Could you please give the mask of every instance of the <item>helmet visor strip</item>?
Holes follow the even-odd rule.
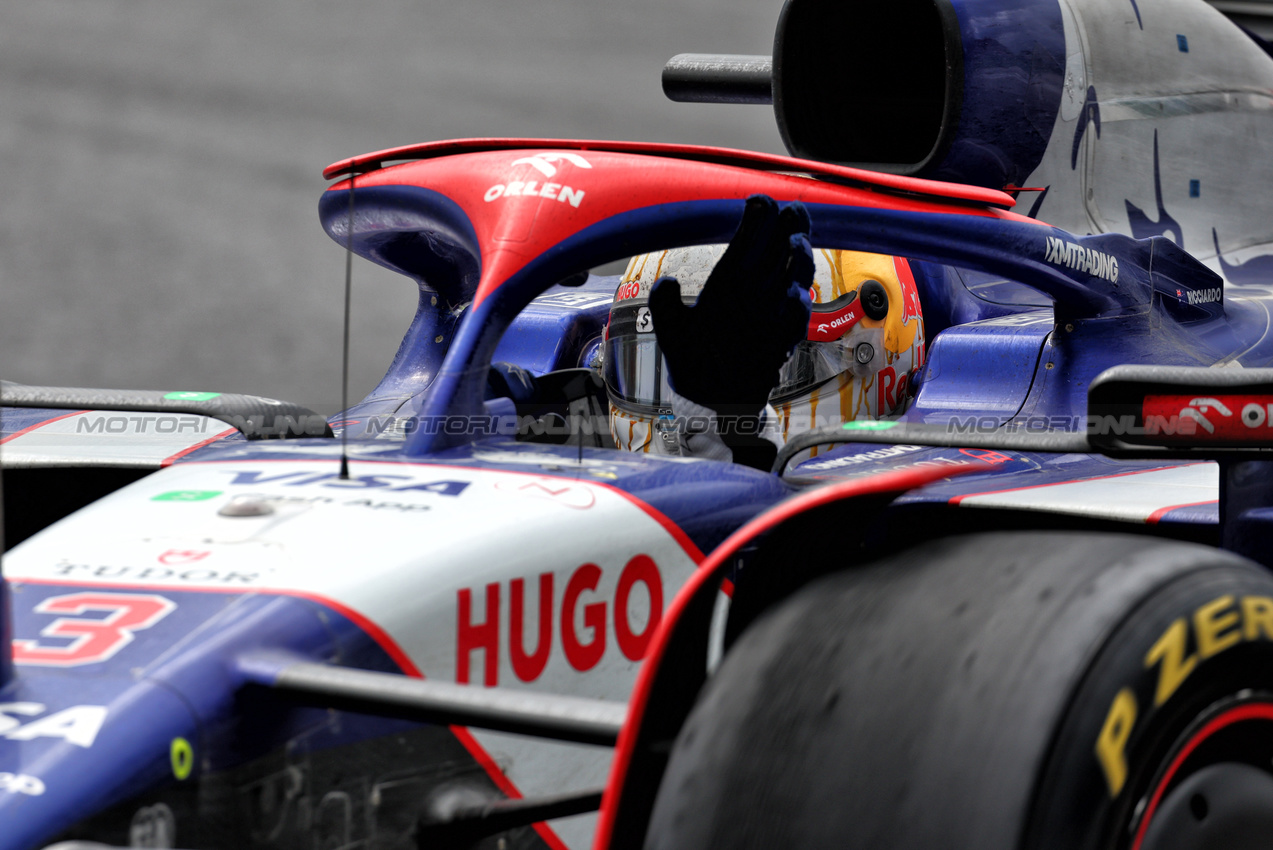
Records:
[[[850,341],[846,338],[830,342],[801,341],[781,369],[778,383],[770,393],[770,401],[781,402],[806,393],[846,372],[851,372],[856,378],[867,378],[884,367],[885,361],[883,345],[883,328],[860,328]]]
[[[671,391],[664,362],[649,317],[649,308],[643,303],[613,308],[611,316],[603,361],[603,375],[609,393],[626,407],[656,413],[670,407]]]

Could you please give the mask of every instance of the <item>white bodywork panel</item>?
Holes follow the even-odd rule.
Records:
[[[74,412],[52,418],[0,441],[0,468],[26,468],[68,466],[116,467],[159,467],[166,461],[219,437],[234,433],[235,429],[214,418],[183,413],[147,413],[100,410]]]
[[[640,662],[627,656],[639,640],[653,635],[652,611],[664,611],[702,555],[671,523],[632,497],[596,481],[434,465],[352,461],[350,481],[340,481],[335,461],[250,461],[178,464],[134,483],[27,540],[5,556],[6,579],[111,586],[276,592],[307,597],[370,620],[424,677],[626,701]],[[545,794],[603,785],[611,756],[608,748],[552,744],[516,736],[474,733],[511,780],[525,795]],[[550,651],[535,675],[522,677],[512,664],[510,625],[513,583],[520,578],[524,614],[520,649],[534,657],[539,647],[541,576],[551,574]],[[592,831],[591,816],[563,822],[569,846],[586,847]],[[262,516],[224,516],[218,512],[229,506],[267,505],[272,512]],[[486,667],[491,644],[498,658],[491,679]],[[461,623],[461,597],[468,597],[467,623]],[[494,586],[499,610],[486,610]],[[461,631],[467,624],[468,647],[461,650]],[[498,625],[489,641],[491,617]]]
[[[1062,483],[1041,485],[959,497],[956,501],[961,507],[1010,509],[1040,511],[1128,522],[1146,522],[1171,508],[1214,502],[1218,497],[1218,466],[1213,463],[1197,463],[1093,478]]]

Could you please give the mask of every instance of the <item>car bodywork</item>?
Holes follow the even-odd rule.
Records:
[[[1221,541],[1220,474],[1208,455],[1117,458],[1095,453],[1088,392],[1112,366],[1265,367],[1273,354],[1264,263],[1269,237],[1262,193],[1222,157],[1198,158],[1197,146],[1223,148],[1264,128],[1273,64],[1261,46],[1205,5],[1065,2],[937,3],[934,41],[959,46],[960,102],[951,106],[948,62],[933,136],[912,162],[892,163],[826,148],[800,125],[794,86],[811,87],[782,38],[799,36],[799,3],[789,3],[774,59],[779,118],[794,150],[807,141],[815,161],[680,145],[511,139],[440,142],[381,151],[331,165],[319,215],[332,239],[418,283],[420,306],[383,381],[367,398],[314,429],[309,412],[200,392],[104,395],[5,385],[1,444],[9,544],[4,566],[13,649],[0,674],[0,847],[28,848],[71,837],[138,846],[398,846],[438,833],[465,847],[483,834],[426,832],[473,828],[472,807],[495,799],[589,792],[611,780],[600,843],[643,810],[632,802],[658,778],[627,747],[611,773],[609,742],[646,653],[665,650],[686,621],[704,635],[723,597],[704,577],[774,568],[774,528],[786,529],[786,557],[799,560],[822,506],[840,505],[845,550],[877,552],[958,527],[1124,527],[1206,542]],[[510,361],[541,375],[587,366],[601,337],[617,279],[579,272],[664,246],[728,241],[750,194],[808,208],[814,245],[910,258],[931,342],[921,374],[881,376],[868,391],[912,396],[900,423],[917,441],[895,440],[885,431],[799,458],[775,475],[726,463],[615,452],[594,435],[596,388],[573,390],[561,413],[576,419],[565,443],[523,441],[527,414],[484,394],[491,361]],[[408,711],[377,677],[344,693],[307,679],[315,665],[582,700],[609,720],[586,734],[577,718],[558,742],[523,735],[507,720],[488,729],[456,707]],[[586,846],[594,821],[576,818],[506,832],[517,846]],[[1250,512],[1230,547],[1264,561],[1262,514]],[[1173,419],[1212,426],[1236,412],[1184,398]],[[657,713],[671,686],[645,667],[639,719]],[[527,715],[572,714],[548,700]],[[1128,59],[1128,35],[1152,45]]]

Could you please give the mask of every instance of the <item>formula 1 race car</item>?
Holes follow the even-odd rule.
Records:
[[[1195,848],[1264,846],[1273,821],[1273,490],[1265,453],[1273,446],[1273,230],[1258,153],[1273,124],[1272,49],[1200,0],[786,0],[771,57],[679,56],[665,68],[665,88],[677,100],[771,101],[792,157],[668,144],[511,139],[432,142],[354,157],[329,166],[319,218],[337,243],[418,283],[420,306],[380,386],[331,420],[285,402],[219,393],[0,386],[5,552],[0,608],[12,651],[0,655],[0,849],[91,846],[234,848],[891,846]],[[622,407],[660,377],[617,367],[621,352],[648,351],[648,320],[631,308],[646,257],[730,241],[753,195],[807,209],[815,252],[889,257],[897,281],[814,300],[808,340],[821,344],[870,325],[877,347],[843,349],[866,372],[800,424],[771,396],[785,429],[772,470],[655,450],[668,412],[654,408],[642,440],[614,425]],[[536,378],[533,398],[492,381],[509,366]],[[888,339],[887,310],[899,310],[911,361]],[[623,277],[588,271],[633,256]]]

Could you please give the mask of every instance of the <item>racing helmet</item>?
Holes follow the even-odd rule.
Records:
[[[815,273],[811,289],[812,312],[807,334],[784,365],[768,400],[778,414],[778,428],[784,441],[808,429],[863,419],[878,419],[903,411],[911,373],[923,364],[925,340],[920,302],[911,269],[904,258],[853,251],[814,248]],[[670,274],[680,282],[683,301],[693,304],[727,246],[720,244],[676,248],[632,257],[615,293],[606,333],[602,366],[609,397],[610,427],[616,445],[627,450],[671,454],[677,451],[667,367],[658,346],[649,307],[649,293],[655,281]]]

